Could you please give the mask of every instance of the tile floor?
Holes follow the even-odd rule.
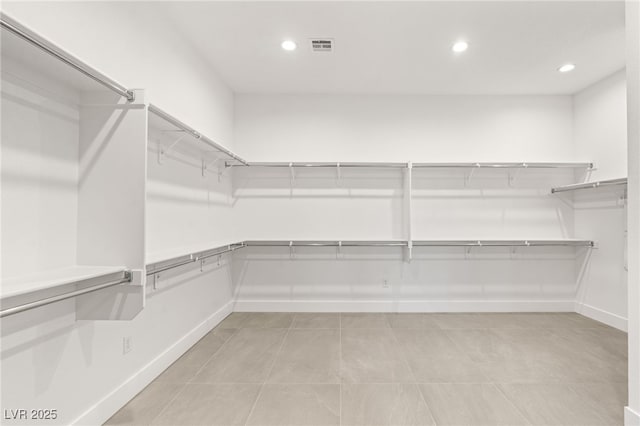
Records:
[[[627,395],[627,351],[626,334],[579,315],[566,313],[536,314],[353,314],[233,313],[201,340],[108,421],[109,425],[139,424],[172,425],[524,425],[622,425]]]

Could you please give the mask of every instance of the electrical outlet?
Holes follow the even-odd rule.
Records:
[[[132,344],[133,344],[131,335],[126,337],[123,337],[123,354],[126,354],[130,352],[133,348]]]
[[[387,279],[383,280],[383,282],[382,287],[385,288],[389,288],[389,283]]]

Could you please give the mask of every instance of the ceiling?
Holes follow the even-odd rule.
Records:
[[[156,3],[234,91],[241,93],[271,93],[294,94],[321,93],[342,94],[573,94],[625,66],[624,1],[540,1],[484,2],[480,1],[376,2],[260,2],[176,2]],[[334,53],[312,53],[308,40],[313,37],[332,37],[335,41]],[[450,50],[453,42],[462,38],[469,42],[468,52],[456,55]],[[286,52],[279,46],[284,39],[294,39],[298,44],[298,50]],[[556,69],[566,62],[576,63],[576,70],[563,74]]]

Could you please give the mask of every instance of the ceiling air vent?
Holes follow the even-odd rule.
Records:
[[[311,39],[311,46],[313,52],[332,52],[334,43],[333,39],[327,38],[315,39]]]

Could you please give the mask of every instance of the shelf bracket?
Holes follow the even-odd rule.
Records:
[[[165,149],[162,143],[162,136],[158,141],[158,163],[163,165],[165,156],[181,141],[188,135],[184,130],[166,130],[162,131],[162,135],[170,133],[180,133],[182,134]]]
[[[465,187],[469,185],[472,177],[477,169],[481,167],[482,166],[478,163],[477,163],[473,166],[475,167],[471,169],[468,175],[464,177],[464,185]]]
[[[161,275],[160,273],[156,273],[155,275],[154,273],[153,288],[154,290],[158,290],[159,288]]]
[[[221,157],[214,156],[214,159],[207,162],[203,157],[202,162],[202,177],[206,177],[206,171],[213,165],[221,161]],[[222,179],[223,173],[223,169],[218,165],[213,166],[217,171],[218,179],[219,183]]]
[[[470,257],[471,252],[474,247],[482,247],[482,242],[478,240],[475,245],[466,247],[465,252],[465,259],[468,259],[469,255]]]
[[[293,241],[289,241],[289,249],[290,259],[294,259],[294,250]]]
[[[520,173],[522,169],[524,169],[528,168],[528,164],[526,163],[522,163],[522,167],[517,169],[514,171],[511,170],[513,169],[509,169],[508,174],[508,185],[509,187],[513,187],[514,181],[516,180]]]
[[[295,170],[292,162],[289,163],[290,177],[290,186],[293,187],[295,179]]]
[[[336,247],[336,259],[340,259],[341,258],[342,250],[342,241],[338,241],[338,245]]]
[[[337,185],[338,186],[340,186],[341,178],[341,169],[340,162],[338,162],[337,161],[336,166]]]

